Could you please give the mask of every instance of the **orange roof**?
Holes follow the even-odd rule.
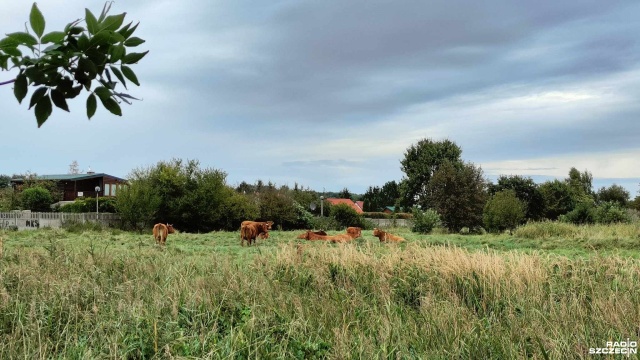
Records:
[[[350,199],[331,198],[327,198],[326,201],[333,205],[344,204],[348,205],[349,206],[354,209],[357,213],[363,213],[363,201],[361,201],[355,202]]]

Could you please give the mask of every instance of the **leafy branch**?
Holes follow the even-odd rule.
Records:
[[[123,25],[126,13],[115,15],[108,15],[111,6],[108,2],[97,19],[89,9],[85,9],[85,26],[81,26],[82,20],[76,20],[66,25],[63,31],[54,31],[44,34],[46,22],[35,2],[31,9],[29,21],[33,34],[28,31],[10,33],[0,40],[0,70],[20,69],[15,79],[0,82],[0,86],[14,83],[14,94],[19,103],[26,97],[30,86],[35,87],[29,103],[29,109],[33,108],[38,126],[42,126],[52,113],[53,105],[68,112],[67,99],[75,98],[85,89],[89,94],[86,102],[87,114],[89,119],[96,113],[98,99],[107,110],[116,115],[121,116],[120,102],[131,104],[131,100],[139,100],[129,94],[117,91],[115,86],[119,83],[127,89],[126,80],[138,86],[140,85],[137,77],[130,65],[137,64],[148,52],[129,52],[130,49],[143,44],[145,40],[132,36],[139,24],[130,23]],[[22,55],[24,50],[30,55]]]

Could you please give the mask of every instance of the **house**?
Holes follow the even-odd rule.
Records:
[[[345,204],[349,206],[355,210],[359,214],[363,213],[364,202],[362,201],[358,201],[354,202],[354,201],[350,199],[332,198],[328,198],[324,200],[326,201],[332,205]]]
[[[97,173],[89,172],[84,174],[41,175],[30,178],[26,181],[52,181],[56,182],[58,187],[63,195],[62,201],[73,201],[79,197],[96,197],[95,187],[99,185],[100,189],[97,196],[116,196],[118,188],[127,184],[126,180],[121,178],[103,173]],[[11,183],[14,188],[20,190],[25,182],[24,178],[11,179]]]
[[[387,206],[381,211],[387,214],[393,214],[395,211],[395,206]]]

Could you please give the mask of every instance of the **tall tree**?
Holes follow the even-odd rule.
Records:
[[[572,198],[575,203],[588,202],[593,202],[594,198],[594,194],[592,188],[592,183],[593,177],[591,173],[586,170],[582,173],[574,167],[572,167],[569,172],[569,176],[564,180],[569,186],[571,192]]]
[[[566,182],[560,181],[556,179],[556,180],[545,182],[538,187],[543,197],[545,206],[544,215],[547,219],[556,220],[559,216],[567,213],[573,209],[575,205],[575,203],[572,197],[572,191],[570,185]]]
[[[349,190],[345,187],[339,192],[338,197],[338,198],[345,199],[352,199],[352,195],[353,196]]]
[[[454,163],[446,161],[442,164],[434,174],[428,185],[429,201],[431,208],[435,209],[440,216],[444,225],[451,230],[458,231],[464,227],[473,228],[481,226],[483,222],[483,210],[488,197],[487,184],[483,176],[482,169],[470,163]]]
[[[29,109],[35,106],[34,112],[39,128],[52,114],[53,105],[68,112],[67,99],[76,98],[84,89],[89,92],[86,104],[88,119],[92,117],[96,111],[98,99],[109,112],[121,117],[122,113],[119,103],[137,99],[115,88],[118,83],[127,88],[125,77],[129,82],[140,86],[137,77],[130,66],[142,59],[148,52],[130,52],[130,49],[144,43],[143,39],[132,36],[139,24],[130,23],[123,26],[126,13],[115,15],[108,15],[112,2],[107,2],[98,18],[86,8],[84,20],[86,26],[82,26],[82,20],[77,20],[67,24],[63,30],[45,33],[45,19],[35,2],[32,6],[29,18],[30,31],[9,33],[6,38],[0,40],[0,70],[18,69],[16,78],[0,83],[0,85],[14,84],[14,94],[19,103],[26,97],[30,86],[35,88],[29,103]],[[29,51],[30,55],[23,55],[23,51]]]
[[[435,141],[430,139],[422,139],[416,144],[412,145],[407,149],[401,162],[401,168],[405,175],[403,187],[403,205],[409,207],[418,204],[425,208],[429,207],[427,188],[432,177],[442,164],[446,162],[455,163],[462,163],[461,157],[462,149],[450,140]]]
[[[620,206],[625,207],[629,201],[630,193],[626,189],[619,185],[614,184],[608,187],[601,187],[598,191],[596,195],[598,202],[614,202],[619,204]]]

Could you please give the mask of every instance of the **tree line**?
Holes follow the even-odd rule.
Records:
[[[370,186],[363,195],[352,194],[347,188],[335,193],[321,193],[294,183],[293,187],[258,180],[252,184],[242,182],[236,186],[227,184],[225,171],[201,167],[198,161],[177,159],[162,161],[151,167],[134,169],[128,176],[129,186],[119,192],[117,198],[99,198],[100,212],[118,212],[127,228],[144,229],[157,222],[170,222],[183,231],[202,232],[217,230],[236,230],[242,220],[273,220],[281,229],[317,228],[330,229],[351,226],[372,227],[349,206],[333,206],[324,202],[324,217],[320,217],[320,196],[364,200],[364,210],[369,212],[380,211],[391,205],[396,213],[412,213],[416,225],[414,231],[427,232],[439,225],[453,232],[466,231],[500,231],[513,228],[527,221],[558,220],[580,224],[621,222],[630,221],[640,209],[640,195],[631,202],[629,192],[618,184],[593,191],[591,172],[571,168],[567,177],[537,184],[529,177],[514,175],[501,175],[494,184],[485,178],[481,168],[472,163],[463,161],[461,148],[450,140],[436,141],[424,138],[407,149],[400,164],[405,175],[399,182],[390,181],[381,186]],[[53,181],[36,181],[34,176],[22,176],[27,180],[19,193],[9,187],[11,176],[0,174],[0,210],[27,209],[38,211],[51,211],[50,204],[62,199],[62,194]],[[64,205],[59,211],[76,212],[95,212],[95,199],[80,199],[72,204]]]

